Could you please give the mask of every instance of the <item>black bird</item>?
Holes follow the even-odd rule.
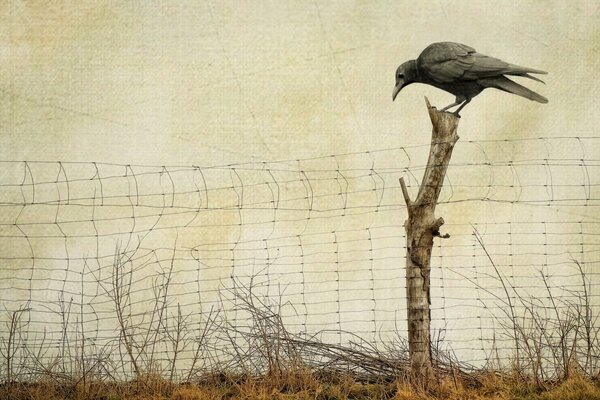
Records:
[[[486,88],[495,88],[511,93],[542,103],[549,102],[546,98],[509,79],[504,75],[520,76],[544,83],[539,79],[528,74],[547,74],[547,72],[515,65],[476,52],[476,50],[464,44],[449,42],[432,43],[426,47],[416,60],[410,60],[400,65],[396,72],[396,85],[393,91],[393,101],[401,89],[415,82],[428,84],[444,90],[456,96],[456,101],[440,111],[445,111],[455,106],[461,105],[454,113],[456,115],[477,95]]]

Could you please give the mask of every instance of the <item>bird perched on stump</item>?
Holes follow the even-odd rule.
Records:
[[[495,88],[542,103],[549,102],[546,98],[511,80],[506,76],[522,76],[540,82],[545,83],[531,74],[547,74],[547,72],[530,68],[510,64],[499,59],[480,54],[473,48],[463,44],[451,42],[441,42],[432,44],[425,48],[416,60],[410,60],[400,65],[396,72],[396,83],[393,93],[393,101],[403,88],[413,83],[423,83],[431,85],[446,91],[456,96],[455,102],[440,110],[445,111],[453,107],[459,106],[454,114],[458,116],[460,111],[477,95],[487,88]]]

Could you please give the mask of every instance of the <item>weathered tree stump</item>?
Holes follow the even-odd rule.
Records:
[[[439,230],[444,223],[443,218],[436,218],[434,214],[452,152],[455,144],[459,138],[457,132],[459,117],[447,112],[440,112],[425,99],[433,127],[429,157],[416,200],[411,200],[403,178],[399,178],[409,217],[405,223],[407,252],[406,263],[407,306],[409,353],[412,377],[416,381],[425,384],[433,374],[430,335],[430,262],[434,236],[448,238],[450,235],[441,235]]]

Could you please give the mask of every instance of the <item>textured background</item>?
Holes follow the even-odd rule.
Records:
[[[598,124],[598,96],[600,60],[599,2],[589,1],[500,1],[495,3],[479,1],[297,2],[207,1],[171,2],[29,2],[3,1],[0,6],[0,125],[0,155],[2,159],[55,160],[137,163],[221,164],[240,161],[286,159],[382,147],[423,143],[430,132],[421,97],[428,94],[434,104],[447,105],[452,97],[433,88],[417,85],[407,88],[395,103],[390,102],[395,69],[401,61],[416,57],[429,42],[446,40],[464,42],[479,51],[511,62],[549,71],[547,86],[526,82],[551,100],[546,106],[489,90],[466,108],[461,126],[462,138],[475,139],[551,135],[591,135]]]

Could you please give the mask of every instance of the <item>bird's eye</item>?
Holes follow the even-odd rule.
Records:
[[[403,79],[404,77],[404,75],[402,74],[398,74],[397,77],[399,79]]]

